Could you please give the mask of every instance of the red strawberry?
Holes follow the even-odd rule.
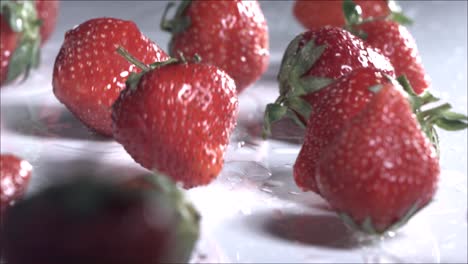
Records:
[[[26,191],[31,176],[32,166],[28,162],[10,154],[1,154],[0,159],[0,212],[6,211],[6,208],[22,197]]]
[[[293,12],[298,21],[306,28],[310,30],[317,29],[324,26],[334,26],[341,27],[345,25],[345,15],[343,11],[343,1],[335,0],[316,0],[312,1],[296,0],[293,8]],[[363,18],[376,17],[384,17],[390,15],[391,11],[388,5],[388,0],[375,0],[371,1],[367,0],[356,0],[354,1],[361,9]]]
[[[365,41],[370,45],[380,50],[382,54],[388,57],[395,69],[396,76],[404,75],[406,76],[417,94],[421,94],[426,89],[430,86],[430,78],[426,73],[424,68],[414,39],[406,28],[393,21],[387,20],[376,20],[359,25],[359,29],[363,31],[366,35]]]
[[[196,54],[200,55],[204,63],[212,64],[224,70],[235,80],[238,94],[255,81],[267,70],[269,55],[268,30],[264,16],[257,1],[242,1],[238,0],[224,1],[213,1],[194,0],[185,1],[180,5],[174,18],[168,21],[164,17],[161,24],[163,29],[172,33],[173,35],[170,45],[170,52],[173,57],[181,52],[189,58]]]
[[[374,232],[382,232],[401,221],[406,221],[410,216],[430,202],[435,192],[440,169],[437,155],[431,143],[423,133],[404,94],[392,85],[384,85],[380,92],[376,94],[367,107],[343,128],[341,134],[335,138],[323,152],[318,163],[316,180],[318,188],[321,194],[339,213],[344,215],[348,222],[350,218],[357,226],[365,231]]]
[[[156,176],[137,179],[145,188],[133,187],[129,188],[115,184],[107,183],[78,175],[74,179],[58,185],[52,186],[16,204],[6,217],[3,241],[6,262],[19,264],[36,263],[48,264],[65,263],[87,263],[91,264],[106,263],[187,263],[199,234],[199,215],[173,183],[162,177]]]
[[[296,37],[289,45],[284,55],[282,63],[278,77],[280,85],[280,95],[275,104],[268,105],[265,116],[265,130],[268,134],[270,124],[285,115],[295,118],[299,123],[305,123],[308,119],[310,107],[301,97],[307,94],[315,91],[329,84],[335,79],[339,78],[352,72],[360,68],[370,68],[379,70],[391,76],[394,76],[393,68],[388,59],[349,32],[340,28],[332,27],[325,27],[320,29],[303,33]]]
[[[58,14],[59,10],[59,0],[35,0],[36,5],[38,17],[41,21],[40,33],[41,35],[41,43],[45,43],[49,38],[53,32],[55,28]]]
[[[140,165],[151,170],[155,169],[183,183],[184,187],[190,187],[207,184],[218,175],[222,167],[224,154],[232,131],[235,125],[238,111],[238,104],[234,82],[226,73],[211,65],[188,63],[169,63],[169,65],[157,65],[155,69],[150,70],[143,75],[140,80],[136,79],[135,84],[127,87],[113,106],[113,119],[114,137]]]
[[[145,63],[165,60],[169,57],[153,42],[143,35],[133,22],[112,18],[97,18],[85,22],[66,33],[64,42],[55,61],[53,77],[53,90],[57,98],[78,118],[89,127],[102,134],[112,136],[111,117],[111,106],[125,87],[125,82],[129,74],[141,71],[116,53],[117,46],[122,46],[131,52],[139,59]]]
[[[8,76],[9,64],[12,56],[15,51],[18,39],[18,35],[16,32],[12,31],[7,21],[5,21],[3,17],[0,17],[0,28],[1,32],[0,45],[0,85],[6,83]]]
[[[388,78],[383,73],[370,68],[360,68],[345,76],[328,86],[314,93],[310,94],[305,97],[306,101],[310,103],[313,110],[309,119],[302,148],[296,161],[294,167],[294,177],[298,186],[305,190],[310,190],[318,193],[315,177],[315,173],[318,160],[321,156],[322,152],[343,128],[343,126],[364,108],[371,99],[374,93],[368,89],[376,85],[389,82]]]
[[[36,1],[2,1],[2,7],[0,11],[0,24],[2,35],[0,39],[0,86],[4,84],[12,81],[22,74],[28,75],[30,69],[38,66],[40,57],[40,46],[47,39],[54,29],[57,15],[58,1],[54,0],[38,0]]]

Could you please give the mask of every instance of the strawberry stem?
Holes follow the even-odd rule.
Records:
[[[147,71],[150,70],[150,67],[142,62],[132,55],[125,49],[123,47],[119,46],[116,51],[119,54],[123,57],[128,61],[133,64],[139,68],[143,71]]]

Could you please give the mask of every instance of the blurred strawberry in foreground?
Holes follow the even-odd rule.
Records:
[[[173,19],[167,21],[164,15],[161,25],[162,29],[173,34],[169,49],[172,56],[176,57],[180,51],[187,57],[192,57],[196,54],[201,56],[203,63],[211,64],[222,69],[235,80],[238,94],[257,80],[267,69],[269,58],[268,27],[259,4],[256,0],[250,1],[242,1],[238,0],[224,1],[184,0],[180,5]],[[169,4],[168,9],[173,5]]]
[[[165,62],[153,64],[149,66],[140,63],[123,50],[119,50],[122,54],[144,70],[143,75],[130,75],[126,88],[113,106],[113,121],[114,137],[140,165],[148,169],[159,171],[182,183],[186,188],[207,184],[219,174],[224,162],[224,154],[229,142],[229,138],[235,126],[238,112],[238,103],[235,83],[226,73],[214,66],[190,62],[186,62],[184,58],[178,59],[173,58]]]
[[[18,202],[7,214],[3,238],[6,262],[18,264],[41,263],[45,264],[68,263],[88,263],[93,264],[116,263],[187,263],[199,235],[199,215],[174,184],[165,177],[157,175],[145,176],[120,185],[107,183],[79,175],[68,182],[49,187],[27,199]]]
[[[0,86],[5,84],[14,80],[24,73],[26,77],[31,69],[38,67],[40,60],[40,47],[49,37],[54,30],[58,13],[58,1],[54,0],[20,1],[16,1],[2,0],[0,11],[0,26],[1,30],[0,47]]]
[[[2,154],[0,158],[0,212],[3,216],[3,212],[17,200],[22,198],[22,197],[26,191],[31,175],[32,167],[30,163],[15,156],[10,154]]]
[[[125,87],[125,82],[130,73],[141,71],[116,53],[117,46],[121,46],[128,50],[144,63],[167,60],[168,56],[153,42],[143,35],[133,22],[112,18],[99,18],[89,20],[66,33],[64,41],[55,62],[53,77],[53,91],[57,98],[79,119],[86,125],[97,132],[107,136],[112,136],[111,106]]]
[[[390,82],[390,80],[381,72],[371,68],[360,68],[347,75],[342,77],[328,86],[318,91],[305,96],[304,99],[312,106],[312,111],[308,122],[303,145],[294,165],[294,177],[297,185],[304,190],[309,190],[319,193],[317,186],[315,175],[318,160],[323,154],[323,149],[327,147],[334,138],[342,131],[343,127],[369,103],[374,94],[369,88],[381,84]]]
[[[311,107],[303,96],[321,89],[337,79],[361,68],[369,68],[381,71],[390,76],[394,76],[394,70],[387,58],[355,36],[346,30],[335,27],[324,27],[314,31],[310,31],[300,34],[290,43],[285,52],[278,77],[280,88],[280,95],[275,103],[267,105],[265,113],[265,133],[270,134],[270,124],[286,116],[292,118],[300,125],[304,126],[309,118]]]

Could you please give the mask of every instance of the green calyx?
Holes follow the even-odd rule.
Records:
[[[301,47],[299,47],[305,35],[299,34],[288,46],[283,57],[279,73],[277,78],[280,86],[280,95],[274,103],[268,104],[265,111],[263,133],[264,138],[271,134],[271,124],[280,120],[284,117],[289,117],[296,123],[302,127],[305,127],[305,123],[308,119],[312,110],[310,104],[301,98],[303,96],[318,91],[334,81],[329,78],[309,76],[305,76],[313,66],[323,53],[326,48],[325,44],[320,46],[316,45],[314,40],[310,40]]]
[[[389,226],[382,229],[376,228],[373,221],[370,216],[366,218],[360,224],[354,221],[352,217],[345,213],[338,213],[338,215],[347,226],[353,230],[365,233],[365,234],[381,236],[390,231],[396,230],[403,226],[418,212],[425,206],[421,207],[417,201],[406,213],[403,217],[402,217],[395,223]]]
[[[448,131],[456,131],[468,128],[468,117],[462,114],[451,111],[451,104],[446,103],[430,108],[425,107],[431,103],[439,102],[441,100],[427,91],[420,95],[415,93],[408,80],[404,75],[397,78],[399,83],[407,93],[410,104],[415,115],[424,133],[433,144],[438,154],[440,149],[438,142],[438,135],[435,126]]]
[[[167,206],[170,208],[174,208],[176,215],[174,220],[177,221],[175,240],[174,246],[177,250],[171,250],[167,252],[166,261],[169,263],[187,263],[189,260],[195,244],[199,237],[200,229],[200,222],[201,216],[190,202],[187,201],[182,191],[168,177],[155,173],[144,178],[155,188],[148,190],[151,197],[154,193],[161,194],[169,204]],[[158,202],[162,198],[158,198]]]
[[[172,57],[165,61],[159,62],[155,62],[149,65],[142,62],[136,58],[126,50],[123,47],[119,46],[116,51],[120,55],[126,59],[129,62],[133,64],[138,67],[142,71],[139,73],[131,73],[128,78],[126,82],[126,86],[133,90],[135,90],[142,76],[148,72],[155,69],[163,67],[168,65],[179,64],[185,64],[190,62],[197,63],[201,62],[201,57],[197,54],[195,54],[192,60],[187,60],[181,52],[177,58]]]
[[[362,17],[362,11],[360,6],[356,4],[353,0],[343,0],[343,11],[346,23],[344,27],[347,30],[363,39],[367,39],[367,34],[361,30],[357,29],[358,25],[377,20],[391,20],[396,22],[402,25],[412,25],[413,21],[409,18],[401,11],[401,7],[393,0],[387,0],[387,5],[391,13],[387,16],[381,17],[372,17],[364,19]]]
[[[31,68],[37,68],[40,61],[40,46],[41,40],[40,31],[41,21],[38,17],[34,1],[20,1],[2,0],[0,3],[0,13],[2,17],[8,24],[13,32],[19,33],[20,37],[17,46],[10,59],[6,81],[9,82],[15,79],[22,74],[25,74],[25,78],[27,78]]]
[[[185,15],[185,12],[190,5],[192,1],[190,0],[183,0],[178,7],[174,16],[172,19],[168,19],[167,17],[169,10],[173,8],[176,3],[173,2],[168,3],[164,11],[160,24],[160,28],[164,31],[171,33],[173,37],[178,34],[186,30],[190,26],[191,22],[189,17]],[[174,56],[172,46],[172,38],[169,44],[169,51],[172,57]]]

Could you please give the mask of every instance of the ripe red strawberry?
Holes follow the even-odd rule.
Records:
[[[304,190],[310,190],[318,193],[315,177],[315,173],[318,160],[323,153],[322,152],[343,128],[343,126],[364,108],[365,108],[375,93],[368,89],[379,84],[388,83],[389,79],[381,72],[371,68],[361,68],[354,71],[348,75],[344,76],[328,86],[314,93],[312,93],[304,97],[313,109],[309,119],[305,134],[304,142],[298,157],[294,165],[294,177],[297,185]]]
[[[49,187],[31,197],[17,203],[11,210],[6,218],[3,240],[5,257],[6,262],[19,264],[36,263],[50,264],[63,263],[87,263],[92,264],[109,263],[187,263],[199,234],[199,215],[173,183],[162,177],[141,178],[137,179],[143,187],[129,187],[103,182],[77,175],[76,180]]]
[[[423,133],[404,94],[392,85],[384,85],[380,92],[376,94],[367,107],[343,128],[341,134],[335,138],[323,152],[318,163],[316,180],[318,188],[321,194],[339,213],[344,215],[347,222],[351,219],[357,227],[370,232],[382,232],[401,221],[406,221],[410,216],[430,202],[436,189],[440,169],[437,154],[431,143]]]
[[[161,24],[163,29],[173,34],[169,49],[172,56],[176,56],[180,51],[187,57],[192,57],[196,54],[200,55],[204,63],[212,64],[224,70],[235,80],[238,94],[255,81],[267,70],[269,58],[268,27],[258,1],[243,1],[239,0],[223,1],[214,1],[192,0],[185,1],[180,5],[174,18],[168,21],[164,17]]]
[[[174,62],[167,65],[158,65],[144,74],[139,80],[132,77],[130,84],[122,93],[114,105],[112,114],[114,133],[114,138],[121,143],[134,160],[146,168],[151,170],[155,169],[171,177],[177,181],[181,181],[186,188],[207,184],[218,175],[223,165],[223,159],[230,135],[235,125],[238,111],[238,103],[236,93],[235,83],[227,74],[216,67],[205,64],[183,63]]]
[[[365,41],[370,45],[380,50],[382,54],[386,56],[391,62],[395,69],[396,76],[405,75],[408,79],[417,94],[421,94],[426,89],[430,86],[430,79],[424,68],[414,39],[406,28],[393,21],[387,20],[376,20],[361,24],[358,28],[363,31],[366,35]]]
[[[0,39],[0,86],[12,81],[22,74],[27,75],[31,68],[35,68],[39,65],[40,55],[40,45],[46,40],[53,30],[55,25],[57,13],[58,1],[54,0],[20,1],[16,1],[4,0],[0,12],[0,26],[2,35]]]
[[[370,68],[378,70],[391,76],[394,76],[393,68],[388,59],[379,53],[378,51],[366,44],[360,39],[349,32],[340,28],[332,27],[324,27],[317,30],[303,33],[296,37],[289,45],[284,55],[280,70],[278,77],[280,85],[280,95],[275,104],[268,104],[265,116],[265,130],[267,134],[271,123],[286,115],[294,119],[299,123],[306,123],[310,113],[310,107],[302,98],[302,96],[318,90],[329,84],[334,80],[350,73],[360,68]]]
[[[307,29],[312,30],[325,26],[331,26],[342,27],[346,24],[345,17],[343,10],[343,1],[335,0],[316,0],[312,1],[296,0],[293,8],[293,12],[298,21]],[[388,0],[375,0],[371,1],[367,0],[354,0],[355,3],[360,6],[363,18],[378,17],[385,17],[390,15],[391,11],[388,5]]]
[[[12,205],[14,202],[22,197],[26,191],[31,176],[32,166],[28,162],[10,154],[1,154],[0,159],[0,213],[2,213],[6,210],[8,206]]]
[[[106,136],[112,136],[111,117],[111,106],[125,86],[125,82],[129,74],[140,70],[120,56],[116,51],[117,47],[121,46],[128,50],[144,63],[166,60],[168,56],[153,42],[143,35],[133,22],[112,18],[97,18],[85,22],[66,33],[64,42],[55,61],[53,77],[53,91],[57,98],[79,119],[90,128]]]
[[[38,18],[41,20],[41,25],[40,29],[41,41],[42,44],[46,42],[54,31],[56,25],[59,8],[59,0],[35,0],[37,11]]]

